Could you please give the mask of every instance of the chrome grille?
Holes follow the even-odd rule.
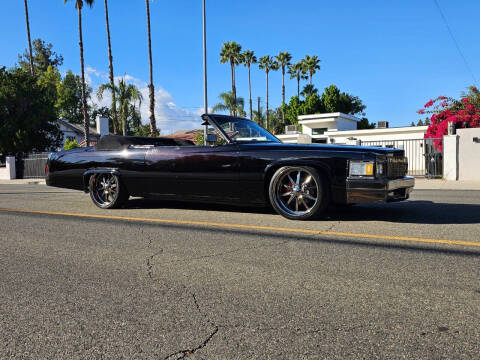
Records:
[[[388,178],[397,178],[406,176],[408,171],[408,161],[407,157],[389,157],[387,160],[387,169],[386,174]]]

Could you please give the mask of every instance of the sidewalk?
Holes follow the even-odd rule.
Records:
[[[413,189],[420,190],[480,190],[480,181],[449,181],[441,179],[433,179],[415,178],[415,188]]]
[[[40,184],[44,185],[45,183],[45,179],[41,179],[33,178],[31,179],[22,179],[6,180],[0,179],[0,185],[11,184],[21,185],[22,184]]]

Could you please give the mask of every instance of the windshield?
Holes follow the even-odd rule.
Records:
[[[240,118],[226,117],[221,117],[213,116],[218,125],[220,126],[230,139],[232,142],[280,142],[277,138],[264,129],[256,123],[250,120]]]

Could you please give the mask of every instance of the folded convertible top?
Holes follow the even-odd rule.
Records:
[[[195,145],[192,141],[183,139],[172,138],[164,137],[142,137],[126,136],[110,135],[106,135],[101,138],[95,147],[95,150],[120,150],[128,148],[130,146],[143,146],[147,145],[160,146],[190,146]]]

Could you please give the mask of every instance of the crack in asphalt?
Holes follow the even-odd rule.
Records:
[[[196,297],[196,293],[190,293],[192,297],[197,310],[206,320],[208,324],[215,328],[197,347],[181,350],[180,350],[165,357],[164,360],[167,360],[177,356],[175,359],[178,360],[183,359],[193,354],[197,351],[205,347],[210,341],[217,333],[219,331],[219,327],[201,310]],[[189,291],[184,287],[187,292]]]
[[[181,285],[186,293],[190,294],[192,298],[195,305],[197,311],[206,321],[214,330],[198,345],[192,348],[185,349],[177,351],[165,357],[164,360],[171,359],[175,357],[176,360],[184,359],[189,356],[193,354],[197,351],[205,347],[216,334],[219,330],[219,327],[202,311],[200,307],[195,293],[189,291],[185,285]],[[153,281],[157,283],[161,283],[160,279],[156,279],[153,275],[153,259],[159,254],[163,253],[163,249],[160,250],[151,255],[146,258],[147,272],[149,278]],[[148,248],[150,248],[153,240],[149,239]]]

